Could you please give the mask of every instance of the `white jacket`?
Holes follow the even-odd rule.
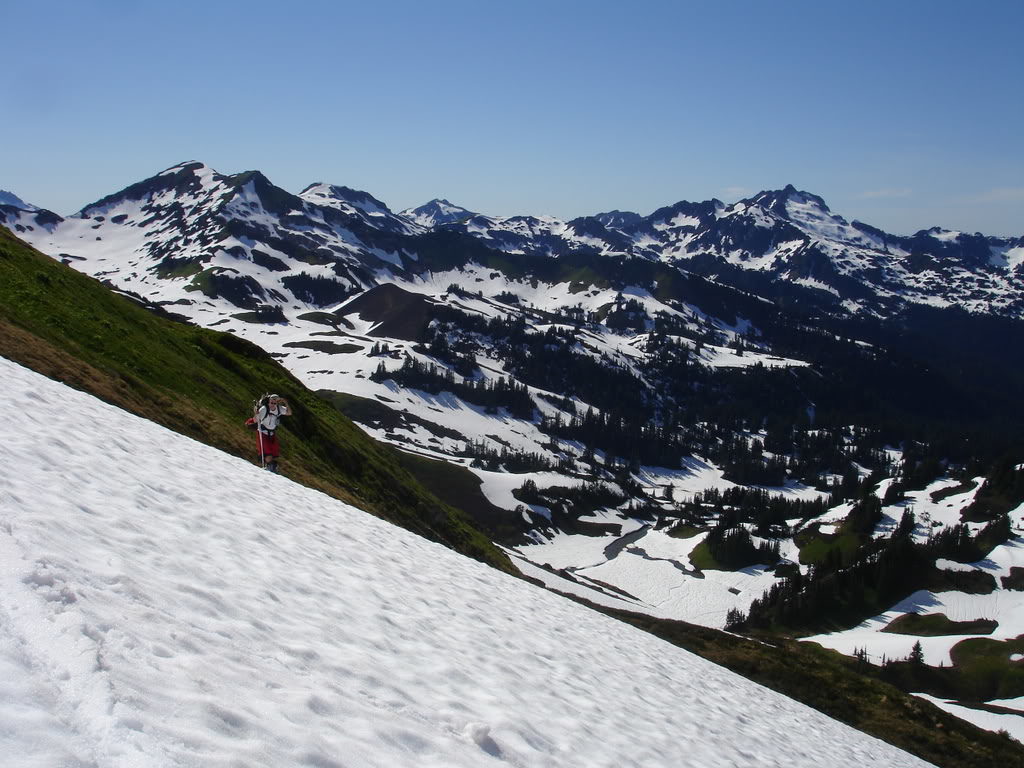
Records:
[[[279,424],[281,416],[290,415],[290,410],[287,405],[281,404],[275,405],[265,404],[257,410],[256,419],[259,431],[265,434],[273,434]]]

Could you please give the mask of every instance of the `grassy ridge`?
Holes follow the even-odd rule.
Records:
[[[162,318],[86,276],[39,253],[0,226],[0,355],[95,395],[108,402],[234,455],[254,459],[254,436],[241,425],[251,411],[253,398],[271,390],[289,398],[294,412],[281,429],[284,475],[508,572],[513,570],[506,557],[461,513],[432,495],[401,466],[396,452],[371,440],[333,407],[310,391],[259,347],[229,334],[203,329]]]

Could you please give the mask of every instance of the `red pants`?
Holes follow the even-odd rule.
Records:
[[[280,456],[280,452],[279,443],[276,435],[269,435],[257,432],[257,451],[264,457],[272,457],[276,458]]]

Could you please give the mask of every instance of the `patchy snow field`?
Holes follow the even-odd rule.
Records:
[[[608,594],[608,586],[625,594],[630,604],[616,606],[657,617],[680,620],[715,628],[723,628],[729,609],[748,610],[751,602],[778,581],[773,569],[757,566],[736,571],[697,571],[690,561],[690,553],[707,535],[705,531],[690,538],[675,538],[662,531],[651,530],[637,519],[627,519],[607,510],[586,521],[621,525],[619,535],[594,536],[557,531],[515,548],[517,567],[554,589],[601,602]],[[661,498],[669,488],[674,499],[691,501],[696,493],[709,489],[725,490],[737,485],[724,479],[722,470],[698,458],[689,457],[680,470],[643,466],[638,476],[642,483]],[[483,488],[493,504],[514,510],[516,503],[510,492],[529,477],[542,487],[566,482],[553,472],[512,475],[474,471],[483,478]],[[819,491],[796,483],[782,488],[766,488],[770,493],[791,500],[812,500],[825,496]],[[780,540],[782,557],[796,563],[800,554],[792,539]],[[567,583],[564,575],[523,567],[523,560],[538,566],[567,571],[585,584]],[[850,510],[837,508],[837,520],[843,520]],[[594,594],[587,591],[588,580],[597,585]],[[507,487],[507,496],[498,492]],[[832,519],[831,514],[818,520]]]
[[[967,594],[960,592],[933,593],[919,590],[886,612],[870,619],[849,630],[804,638],[849,655],[857,649],[865,649],[870,660],[878,665],[884,659],[905,659],[915,643],[920,641],[925,663],[935,666],[952,664],[950,651],[956,644],[972,637],[986,637],[997,641],[1014,639],[1024,634],[1024,592],[1003,588],[1002,578],[1010,575],[1012,568],[1024,567],[1024,543],[1017,539],[996,547],[986,559],[975,563],[963,564],[945,560],[936,561],[938,567],[958,571],[980,570],[992,574],[998,587],[990,594]],[[945,614],[951,621],[962,622],[978,619],[997,620],[998,626],[991,634],[923,637],[881,631],[890,623],[906,613],[931,614]],[[956,716],[990,730],[1005,730],[1019,740],[1024,741],[1024,699],[994,701],[990,704],[1022,711],[1020,715],[990,713],[921,694],[917,694]],[[1011,512],[1012,525],[1018,529],[1024,522],[1024,505]],[[1011,661],[1021,661],[1020,654],[1010,656]]]
[[[932,501],[932,494],[948,493],[959,485],[958,481],[944,477],[933,481],[923,490],[907,491],[904,501],[883,507],[883,518],[875,528],[875,537],[890,537],[907,509],[912,511],[916,519],[916,525],[913,534],[914,541],[924,543],[932,532],[961,523],[961,511],[971,503],[984,482],[984,477],[973,478],[974,487],[941,498],[937,501]],[[984,527],[984,523],[966,523],[967,527],[973,534]],[[878,492],[881,499],[891,481],[888,477],[880,486]]]
[[[994,731],[1004,730],[1018,741],[1024,741],[1024,714],[994,713],[965,706],[926,694],[918,693],[916,695],[955,716],[987,730]],[[1000,706],[1000,701],[992,703]]]
[[[0,750],[6,768],[37,766],[381,766],[735,766],[920,766],[924,762],[644,633],[460,556],[327,497],[149,423],[0,359],[8,400],[4,474],[0,486]],[[800,733],[798,740],[778,739],[780,733]]]
[[[995,578],[996,589],[988,594],[968,594],[960,592],[940,592],[918,591],[885,612],[868,620],[849,630],[805,638],[847,654],[852,654],[855,649],[866,649],[871,660],[878,664],[883,656],[889,659],[905,658],[916,641],[921,642],[925,663],[932,665],[951,664],[950,649],[962,640],[978,635],[925,637],[882,632],[892,621],[907,613],[932,614],[945,614],[951,621],[962,622],[978,619],[991,619],[999,622],[993,633],[983,636],[996,640],[1009,640],[1024,634],[1024,592],[1004,588],[1002,578],[1010,576],[1012,568],[1024,567],[1024,543],[1018,538],[997,547],[983,560],[968,565],[945,560],[937,560],[937,566],[956,571],[979,570],[989,573]],[[1024,524],[1024,504],[1010,513],[1012,526],[1017,530]]]

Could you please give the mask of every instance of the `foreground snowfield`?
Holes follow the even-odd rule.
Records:
[[[0,483],[0,753],[4,766],[352,766],[749,766],[920,766],[924,762],[650,636],[460,556],[327,497],[111,407],[0,358],[7,399]]]

